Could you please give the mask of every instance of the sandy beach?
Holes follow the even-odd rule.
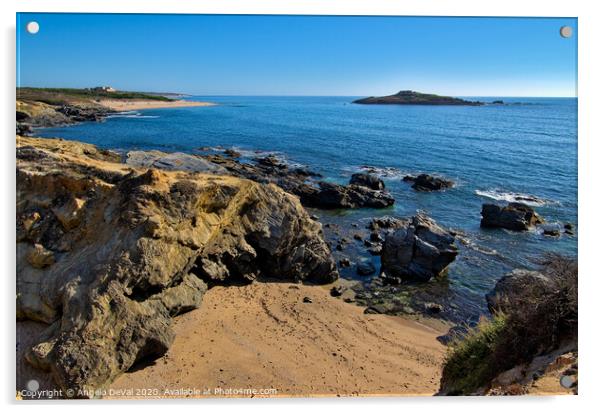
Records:
[[[113,392],[150,388],[158,388],[158,395],[149,397],[167,397],[183,389],[196,389],[209,392],[202,396],[217,397],[228,396],[229,389],[253,389],[271,393],[271,397],[301,396],[432,395],[438,390],[441,366],[446,348],[435,339],[446,330],[433,319],[429,326],[407,319],[384,315],[364,315],[363,308],[329,296],[328,287],[308,286],[286,283],[255,283],[247,286],[215,287],[206,293],[201,308],[178,317],[175,323],[176,339],[172,347],[164,357],[122,375],[110,386]],[[312,303],[303,302],[308,296]]]
[[[112,100],[108,99],[99,101],[101,105],[117,111],[139,110],[146,109],[174,108],[181,107],[213,106],[216,104],[209,102],[203,102],[179,100],[171,101],[135,100]]]

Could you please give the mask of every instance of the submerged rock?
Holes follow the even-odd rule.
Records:
[[[428,281],[432,278],[443,273],[454,260],[458,252],[453,235],[436,224],[434,220],[421,213],[408,220],[403,225],[386,236],[381,255],[382,269],[385,279],[391,282],[399,282],[405,279],[413,279],[421,281]]]
[[[505,206],[501,206],[493,204],[483,204],[481,215],[481,227],[494,227],[503,228],[516,231],[525,231],[536,225],[544,223],[544,220],[530,207],[521,203],[510,203]]]
[[[28,350],[26,358],[35,367],[49,371],[60,388],[91,391],[109,384],[115,377],[138,362],[163,355],[174,340],[171,317],[199,306],[206,289],[212,285],[252,280],[260,276],[286,280],[325,283],[333,282],[339,276],[330,252],[321,235],[321,225],[310,218],[297,199],[273,185],[265,185],[233,177],[139,169],[115,162],[114,154],[79,142],[17,137],[17,319],[40,321],[49,325],[44,338]]]

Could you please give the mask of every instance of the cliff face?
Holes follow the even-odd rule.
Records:
[[[326,284],[339,276],[329,250],[321,235],[321,224],[311,220],[297,199],[273,185],[266,185],[232,177],[181,172],[160,172],[154,169],[135,168],[119,163],[120,155],[86,144],[57,140],[17,137],[17,318],[46,322],[45,339],[27,351],[27,360],[36,367],[51,371],[53,377],[63,389],[89,390],[104,386],[139,360],[165,354],[173,340],[172,317],[199,305],[209,285],[255,280],[258,276]]]

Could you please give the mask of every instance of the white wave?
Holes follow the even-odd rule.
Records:
[[[381,178],[388,179],[401,179],[409,173],[402,171],[397,168],[391,167],[380,167],[365,165],[361,165],[363,166],[348,169],[352,172],[365,172],[373,174]]]
[[[475,190],[475,193],[479,196],[488,198],[500,201],[513,202],[517,202],[525,204],[531,206],[542,206],[550,203],[550,201],[531,195],[512,192],[507,192],[497,189],[491,190]]]
[[[137,111],[125,111],[123,112],[118,112],[107,116],[107,118],[139,118],[143,119],[144,118],[157,118],[160,116],[154,115],[144,115],[141,113]]]

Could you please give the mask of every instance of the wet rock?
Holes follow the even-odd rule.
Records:
[[[552,225],[545,225],[542,227],[543,233],[543,235],[551,237],[558,237],[561,235],[560,228],[559,226],[551,224]]]
[[[454,183],[453,181],[440,177],[430,175],[426,174],[421,174],[417,176],[412,176],[408,175],[403,178],[403,181],[408,182],[413,182],[412,188],[418,191],[436,191],[446,189],[453,187]]]
[[[492,227],[503,228],[516,231],[525,231],[536,225],[544,223],[544,221],[532,208],[524,204],[518,203],[510,203],[505,206],[501,206],[493,204],[483,204],[481,214],[481,227]]]
[[[362,241],[363,239],[362,235],[358,233],[354,233],[356,234],[353,234],[353,239],[357,240],[358,241]]]
[[[282,162],[277,158],[271,155],[266,157],[260,158],[257,161],[259,165],[270,167],[270,168],[285,169],[287,168],[287,165]]]
[[[356,269],[357,274],[362,276],[366,276],[374,274],[376,270],[374,266],[371,262],[362,262],[357,264]]]
[[[369,188],[373,190],[383,190],[385,187],[384,181],[377,176],[373,174],[365,173],[356,173],[351,176],[349,183],[353,185],[363,186]]]
[[[370,235],[370,240],[377,243],[381,243],[384,242],[384,238],[377,232],[372,232]]]
[[[343,258],[339,260],[339,266],[343,268],[345,268],[350,267],[351,263],[349,259],[347,258]]]
[[[241,153],[233,149],[226,149],[225,151],[224,149],[224,154],[232,158],[237,158],[241,157]]]
[[[436,276],[442,274],[453,261],[458,253],[454,237],[447,231],[437,225],[435,221],[423,214],[418,214],[409,220],[405,221],[404,225],[386,236],[381,256],[382,269],[388,281],[399,282],[403,279],[413,279],[421,281],[427,281]]]

